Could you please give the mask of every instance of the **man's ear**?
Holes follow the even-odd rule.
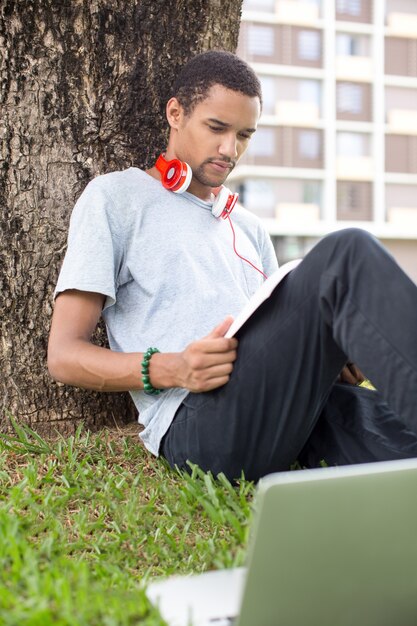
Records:
[[[172,97],[167,103],[166,108],[166,114],[167,120],[169,124],[172,129],[178,129],[179,126],[182,120],[184,115],[184,111],[182,106],[176,97]]]

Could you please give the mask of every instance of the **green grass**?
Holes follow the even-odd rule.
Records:
[[[4,626],[82,626],[150,625],[160,626],[164,623],[147,601],[143,588],[150,577],[241,565],[245,555],[254,486],[242,479],[234,488],[222,475],[217,480],[194,467],[191,475],[173,472],[163,461],[152,458],[139,443],[136,435],[105,431],[95,435],[78,430],[76,435],[50,442],[14,422],[14,436],[0,435],[0,623]]]

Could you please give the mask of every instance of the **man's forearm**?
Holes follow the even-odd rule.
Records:
[[[48,366],[51,376],[60,382],[84,388],[102,391],[127,391],[143,389],[141,369],[143,353],[121,353],[97,346],[83,340],[75,340],[69,345],[60,347],[59,354],[54,354],[51,350],[48,356]],[[178,386],[176,375],[178,354],[156,354],[152,356],[149,367],[150,380],[155,388],[164,388]]]
[[[130,391],[143,389],[142,376],[143,353],[138,352],[130,353],[117,352],[92,344],[88,338],[92,336],[101,308],[100,298],[93,294],[71,294],[66,297],[65,292],[58,300],[53,318],[48,349],[48,368],[52,377],[60,382],[79,387],[101,391]],[[224,319],[209,335],[191,343],[181,352],[155,353],[150,360],[148,371],[150,381],[154,388],[161,389],[176,387],[185,388],[193,392],[205,392],[216,388],[228,382],[237,353],[237,339],[224,337],[233,320],[230,316]]]

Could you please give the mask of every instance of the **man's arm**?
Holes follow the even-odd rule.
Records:
[[[143,353],[121,353],[91,344],[91,337],[98,323],[104,302],[104,296],[100,294],[75,290],[68,290],[59,295],[56,300],[48,345],[48,368],[52,377],[61,382],[75,386],[102,391],[125,391],[142,389],[141,372],[141,364]],[[182,387],[194,392],[204,392],[223,385],[228,382],[236,356],[237,340],[223,337],[233,320],[229,316],[207,336],[188,345],[182,353],[157,353],[152,356],[149,369],[150,380],[155,388]]]

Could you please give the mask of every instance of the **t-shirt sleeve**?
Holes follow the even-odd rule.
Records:
[[[123,246],[117,231],[116,213],[111,199],[101,187],[98,179],[94,179],[86,188],[75,205],[70,221],[67,249],[55,290],[54,297],[66,290],[73,289],[98,293],[106,296],[105,309],[116,302],[117,282],[118,269],[122,263]]]
[[[260,226],[261,232],[260,236],[261,242],[262,265],[267,276],[272,275],[278,268],[278,262],[276,254],[271,238],[269,234],[263,226]]]

